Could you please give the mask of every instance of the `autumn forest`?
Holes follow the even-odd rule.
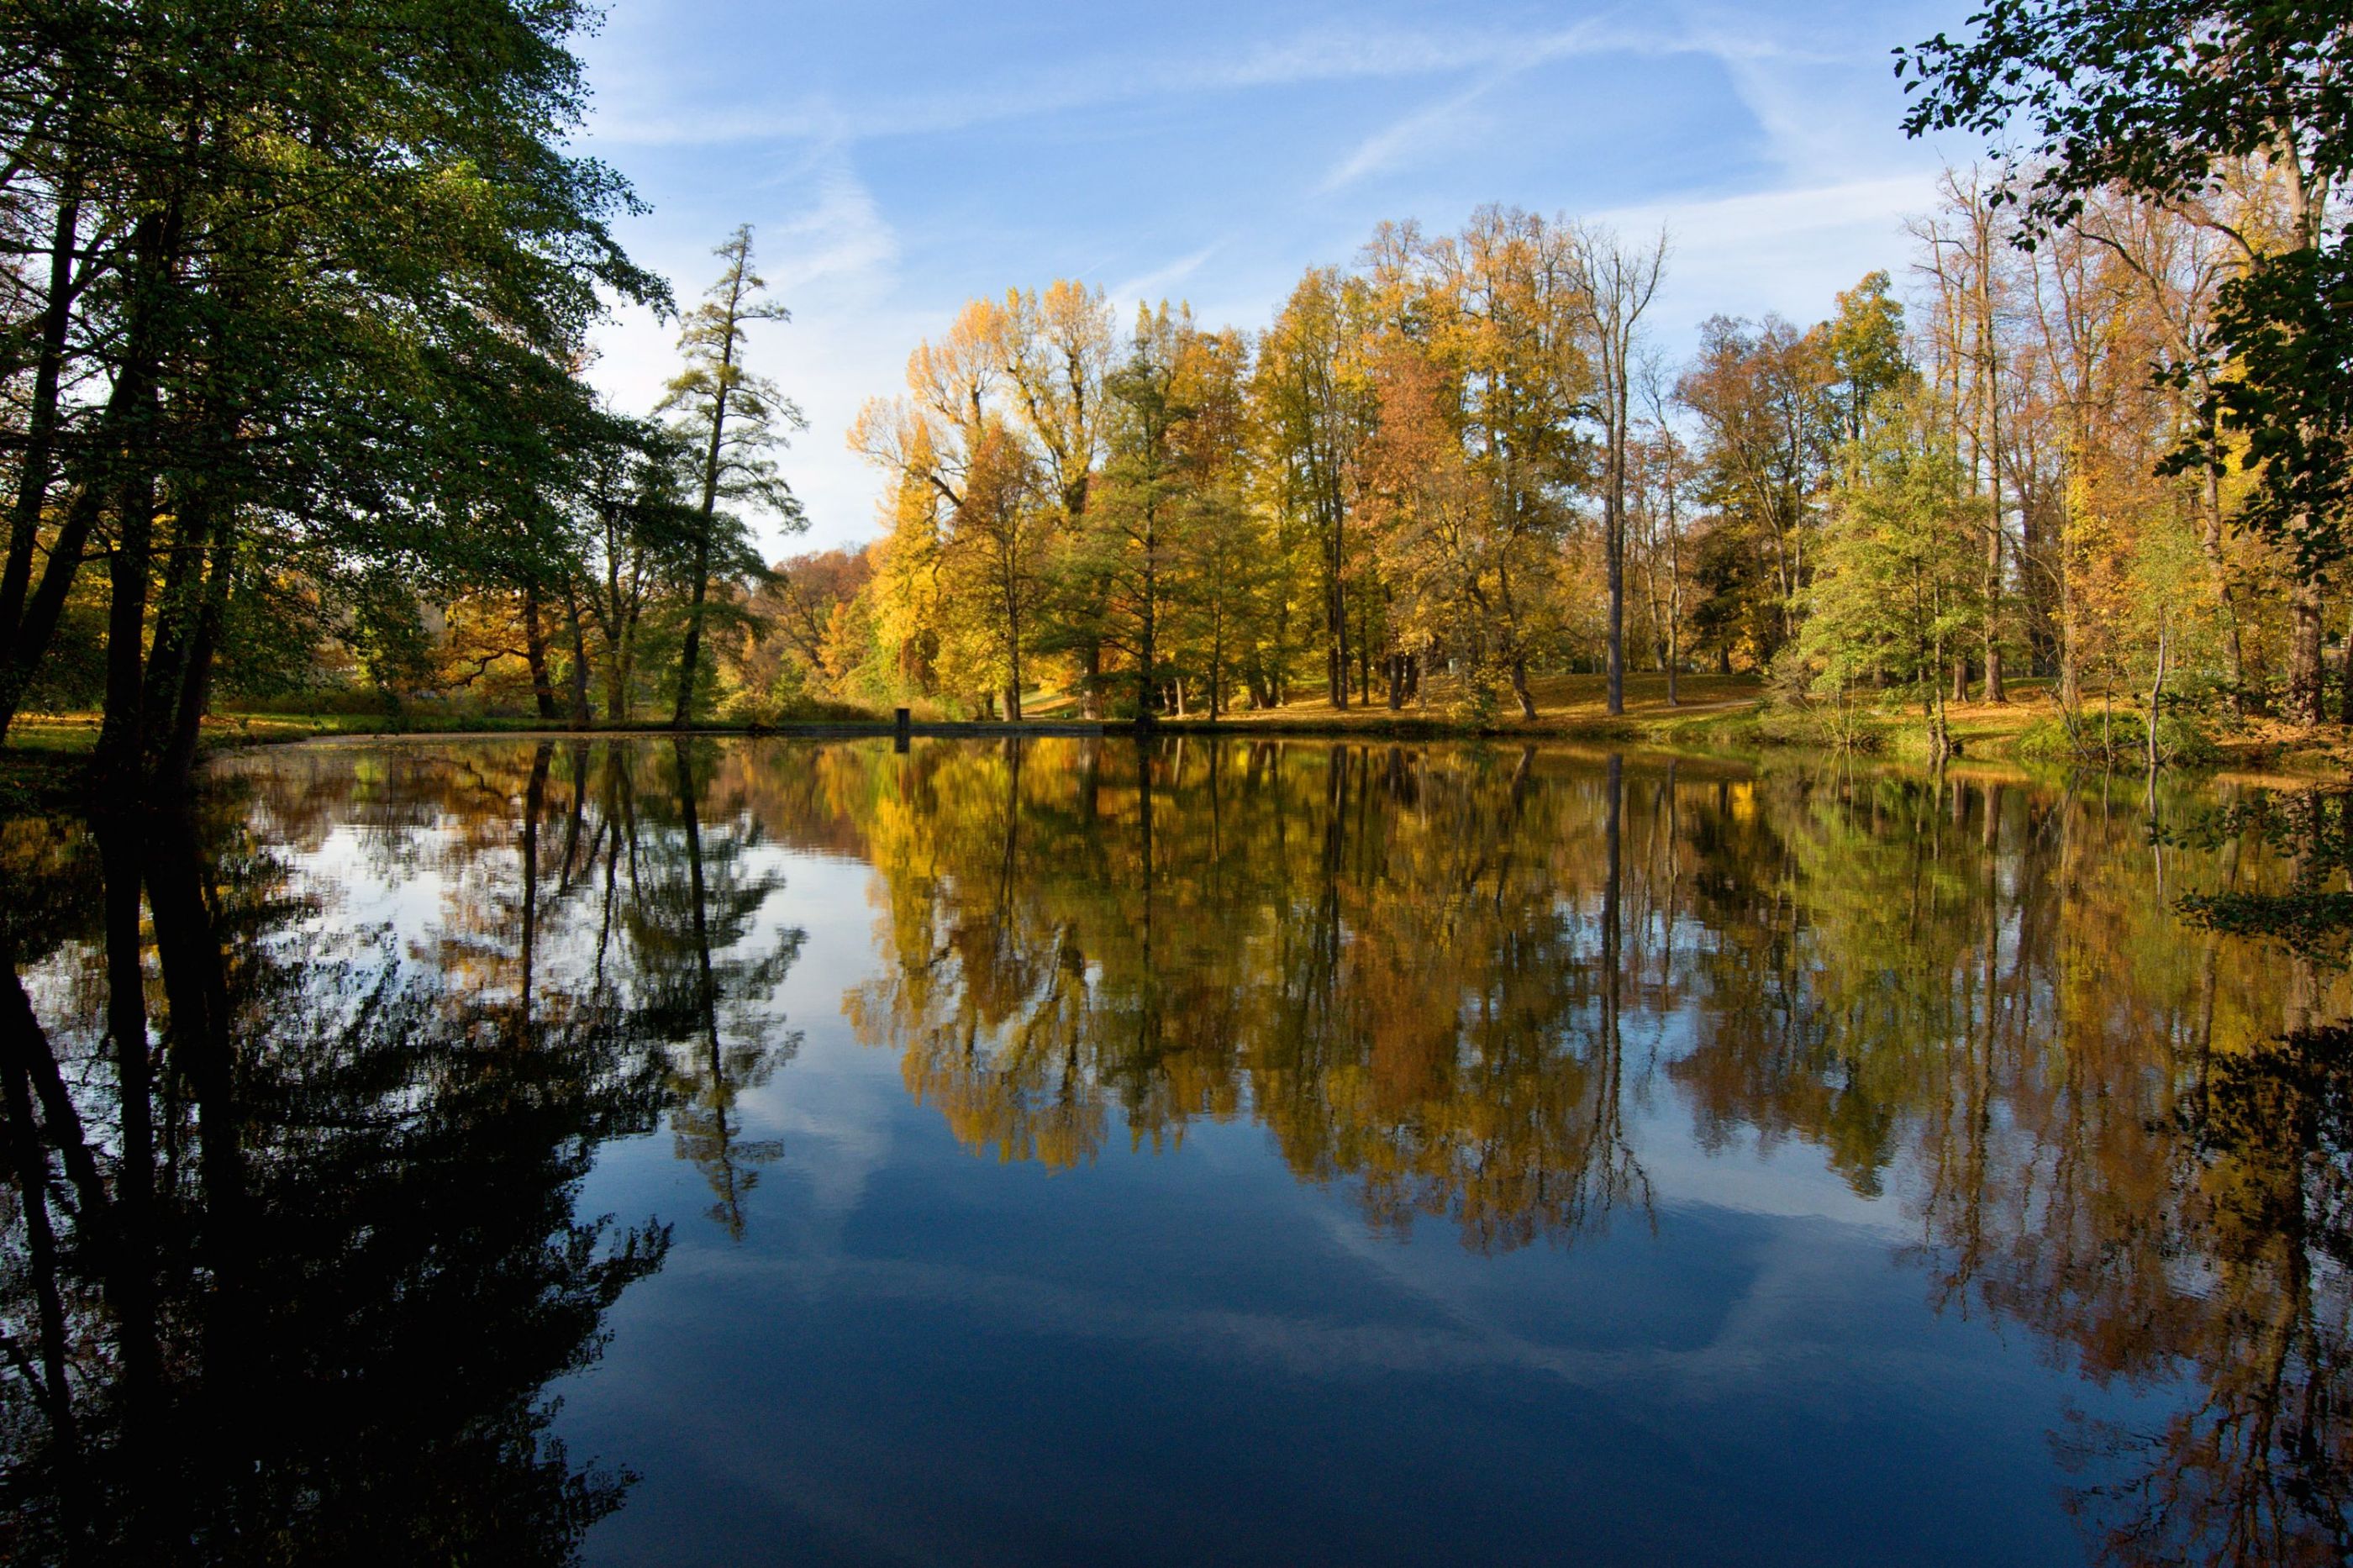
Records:
[[[103,771],[122,781],[184,771],[215,709],[679,725],[884,716],[1139,721],[1392,711],[1476,730],[1536,720],[1546,681],[1584,673],[1615,716],[1630,676],[1668,710],[1694,675],[1765,716],[1751,738],[1952,751],[1948,704],[2027,702],[2036,717],[2021,742],[2054,762],[2197,761],[2253,723],[2307,733],[2353,719],[2346,585],[2342,29],[2215,17],[2181,37],[2242,39],[2245,58],[2136,33],[2096,82],[2063,66],[2110,25],[2095,8],[1997,6],[1973,37],[1897,50],[1912,132],[1981,138],[1887,254],[1855,258],[1852,286],[1792,319],[1711,317],[1686,345],[1652,330],[1676,279],[1675,237],[1486,205],[1449,232],[1401,217],[1342,262],[1308,268],[1268,320],[1218,325],[1166,299],[1122,313],[1087,279],[1010,280],[911,347],[902,388],[878,387],[849,433],[879,495],[873,542],[768,561],[757,543],[805,526],[787,448],[800,432],[782,301],[764,284],[748,226],[722,243],[710,288],[678,298],[612,237],[636,199],[619,175],[559,140],[585,102],[573,5],[485,15],[427,73],[394,70],[427,15],[310,53],[276,47],[280,24],[60,3],[24,9],[5,33],[8,552],[0,587],[0,735],[26,715],[100,711]],[[628,300],[672,314],[679,361],[659,407],[617,409],[587,379],[600,314]]]

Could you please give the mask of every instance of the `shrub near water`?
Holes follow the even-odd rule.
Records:
[[[1811,701],[1771,705],[1760,711],[1755,730],[1759,740],[1770,745],[1871,752],[1886,751],[1898,726],[1879,711],[1852,706]]]
[[[2014,742],[2014,753],[2021,760],[2108,767],[2143,766],[2147,755],[2147,734],[2144,715],[2126,709],[2108,712],[2085,710],[2071,721],[2064,713],[2035,720]],[[2168,712],[2158,717],[2158,747],[2159,762],[2171,766],[2211,766],[2220,760],[2220,749],[2199,723],[2185,714]]]

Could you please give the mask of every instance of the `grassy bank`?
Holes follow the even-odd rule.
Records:
[[[1474,727],[1439,682],[1398,710],[1378,702],[1335,710],[1318,694],[1270,709],[1160,720],[1162,732],[1440,739],[1470,734],[1576,741],[1722,754],[1822,752],[1832,747],[1817,721],[1767,706],[1760,683],[1751,676],[1685,675],[1671,707],[1662,676],[1629,675],[1623,714],[1608,714],[1605,678],[1596,675],[1551,676],[1531,682],[1536,718],[1520,719],[1515,706]],[[227,712],[206,720],[205,743],[213,750],[335,737],[545,733],[551,728],[537,717],[430,710],[402,712]],[[58,797],[75,790],[100,729],[96,714],[28,715],[16,722],[0,753],[0,805]],[[2311,731],[2265,720],[2212,725],[2213,766],[2304,776],[2353,773],[2353,736],[2336,725]],[[2045,681],[2019,682],[2009,702],[1952,704],[1947,721],[1964,757],[1977,763],[2018,760],[2021,740],[2054,721],[2059,710]],[[934,736],[1065,732],[1125,729],[1124,724],[1086,725],[1068,694],[1042,693],[1025,699],[1024,724],[918,716],[914,732]],[[728,734],[887,734],[890,717],[840,707],[818,717],[767,724],[707,725],[696,732]],[[1897,761],[1924,749],[1925,727],[1915,711],[1873,714],[1863,725],[1870,750]],[[670,733],[666,724],[593,725],[587,734]]]

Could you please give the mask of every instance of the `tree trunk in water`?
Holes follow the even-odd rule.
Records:
[[[6,1142],[15,1173],[20,1218],[26,1237],[26,1260],[37,1305],[37,1337],[41,1350],[42,1375],[36,1384],[37,1403],[47,1416],[59,1458],[51,1462],[69,1474],[80,1468],[79,1439],[68,1367],[68,1321],[58,1284],[58,1247],[47,1208],[50,1174],[47,1156],[34,1118],[29,1081],[16,1060],[0,1061],[0,1086],[5,1086]],[[80,1488],[69,1489],[68,1499],[76,1498]],[[69,1512],[78,1516],[82,1510],[75,1505]],[[73,1525],[78,1532],[82,1521],[75,1517]]]

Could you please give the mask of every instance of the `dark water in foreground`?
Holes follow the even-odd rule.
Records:
[[[268,751],[225,763],[191,816],[104,837],[56,820],[0,824],[1,926],[23,984],[4,995],[9,1170],[48,1169],[0,1195],[0,1457],[7,1465],[0,1557],[173,1563],[2336,1563],[2353,1489],[2353,1098],[2311,1029],[2352,1011],[2343,981],[2279,950],[2183,926],[2179,896],[2279,878],[2264,845],[2153,846],[2141,795],[1498,750],[1044,741],[1023,743],[482,742]],[[2176,824],[2214,800],[2161,800]]]

